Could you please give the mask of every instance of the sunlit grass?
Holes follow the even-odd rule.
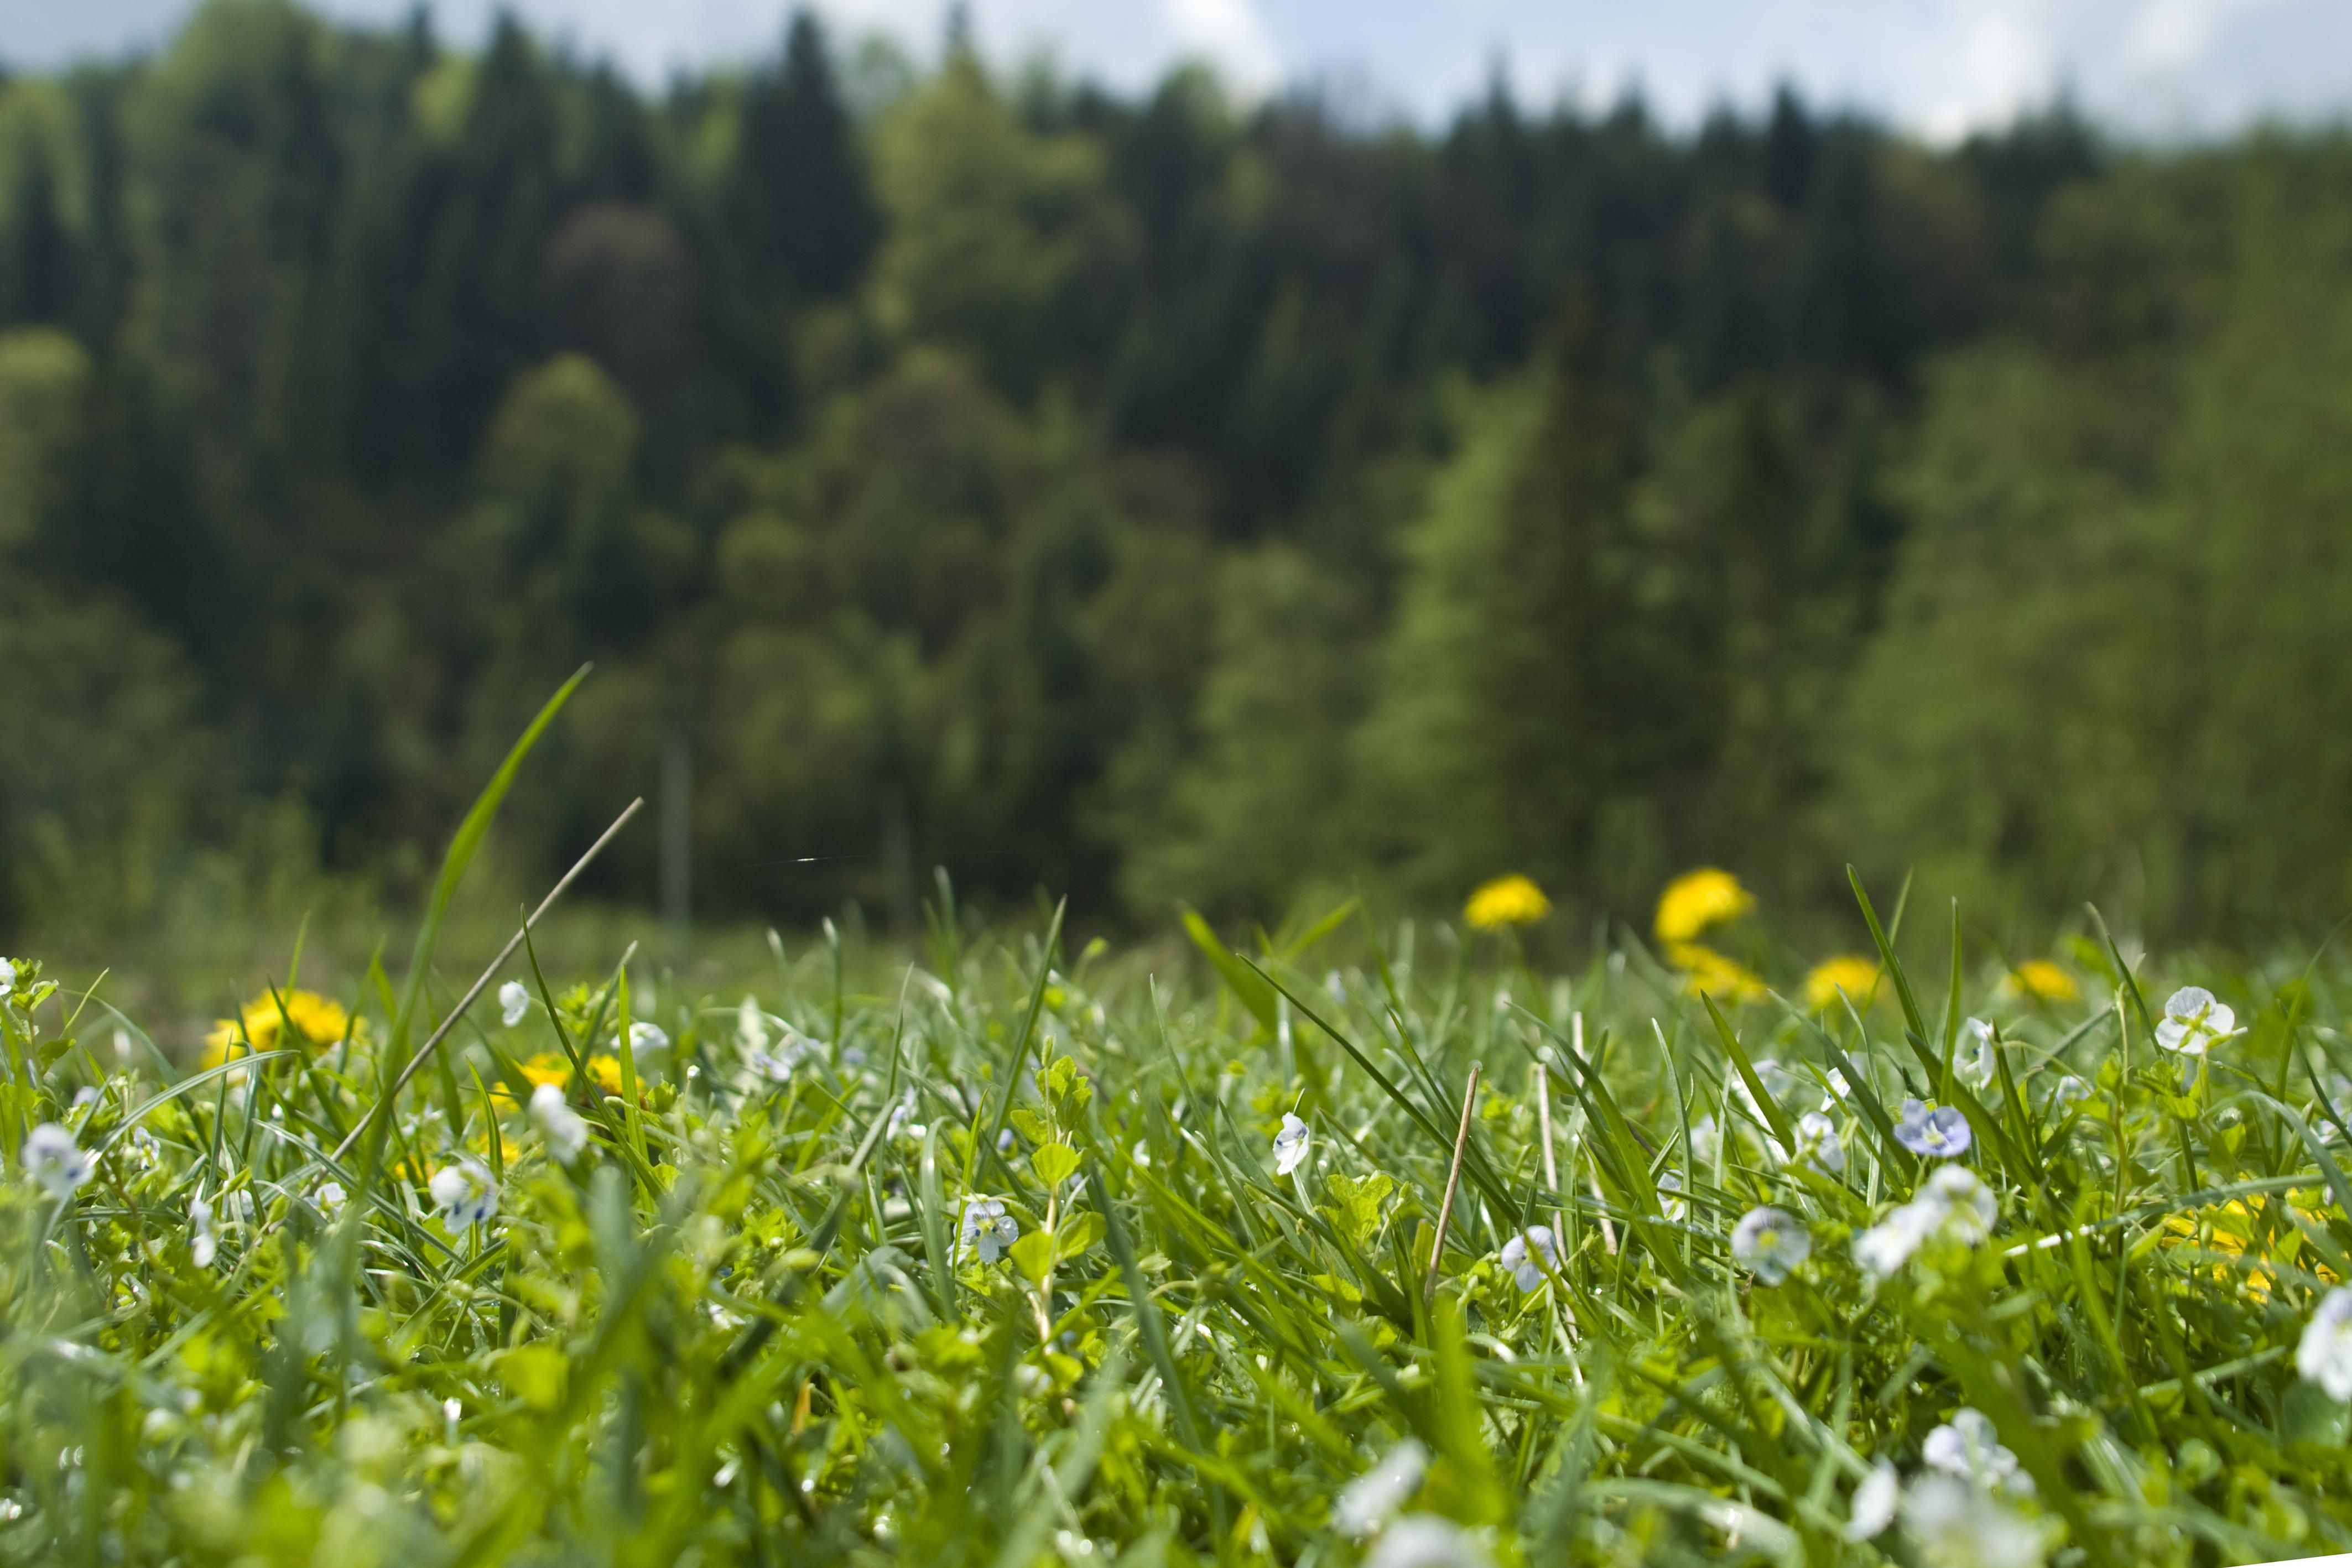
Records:
[[[0,1136],[23,1167],[0,1193],[8,1376],[0,1406],[0,1555],[29,1562],[1256,1562],[1409,1564],[1758,1557],[1790,1563],[2221,1563],[2342,1549],[2352,1330],[2326,1293],[2350,1274],[2338,972],[2287,960],[2231,969],[2122,964],[2113,945],[2078,944],[2021,986],[2013,956],[1964,951],[1933,977],[1905,969],[1865,901],[1840,985],[1708,995],[1629,936],[1574,973],[1538,973],[1507,922],[1478,938],[1353,911],[1236,953],[1195,920],[1196,966],[1063,948],[1060,927],[987,932],[940,917],[923,957],[861,992],[836,938],[785,949],[754,995],[693,993],[637,967],[550,977],[529,946],[394,1102],[383,1090],[462,984],[393,975],[299,1004],[277,984],[232,1021],[257,1050],[182,1075],[127,1017],[17,961],[1,1010]]]

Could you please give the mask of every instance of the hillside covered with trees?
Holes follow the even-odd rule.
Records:
[[[1306,888],[1368,884],[1410,901],[1524,870],[1585,911],[1640,914],[1669,872],[1717,861],[1791,907],[1835,895],[1849,858],[2036,918],[2096,894],[2173,937],[2332,922],[2352,895],[2352,141],[2306,131],[2163,151],[2116,143],[2061,109],[1944,150],[1796,100],[1676,131],[1638,104],[1530,106],[1500,84],[1438,131],[1360,122],[1309,95],[1242,107],[1193,70],[1131,99],[1038,71],[1007,75],[957,39],[935,70],[793,20],[771,58],[647,94],[508,25],[477,55],[407,29],[347,31],[273,0],[215,0],[160,55],[0,87],[0,926],[140,921],[195,846],[291,842],[329,867],[386,869],[443,832],[537,704],[583,659],[599,665],[508,814],[517,862],[553,873],[632,795],[688,776],[697,912],[805,919],[849,896],[902,910],[933,862],[982,901],[1066,888],[1088,911],[1278,913]],[[656,835],[621,843],[593,892],[650,899]]]

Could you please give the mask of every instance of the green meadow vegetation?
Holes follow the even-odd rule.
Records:
[[[2352,977],[2330,927],[2351,902],[2352,136],[2285,127],[2169,147],[2117,141],[2061,104],[1945,147],[1797,98],[1664,126],[1639,100],[1525,102],[1505,75],[1442,127],[1391,123],[1337,89],[1244,103],[1191,68],[1133,95],[991,60],[958,21],[933,63],[794,17],[772,57],[644,89],[503,20],[478,52],[268,0],[208,0],[153,54],[0,78],[0,1561],[33,1564],[1196,1564],[1470,1568],[1762,1560],[1787,1568],[2208,1568],[2352,1548]]]
[[[25,957],[0,965],[0,1133],[22,1167],[0,1190],[0,1557],[26,1563],[1295,1563],[1419,1568],[1737,1560],[1961,1568],[2254,1562],[2352,1545],[2352,1230],[2341,961],[2200,966],[2127,953],[2097,920],[2057,955],[2020,959],[1973,950],[1958,916],[1855,895],[1861,950],[1805,960],[1765,943],[1748,890],[1712,867],[1675,879],[1645,933],[1623,929],[1578,969],[1538,970],[1523,940],[1554,915],[1528,878],[1479,888],[1459,923],[1376,925],[1358,904],[1234,949],[1190,915],[1194,962],[1160,966],[1042,926],[987,928],[959,914],[944,877],[920,955],[852,961],[834,926],[739,996],[664,984],[624,950],[594,972],[549,975],[528,936],[477,982],[436,966],[439,926],[531,737],[457,833],[409,960],[333,998],[278,976],[183,1070],[127,1014]],[[1927,921],[1948,921],[1948,967],[1895,961]]]

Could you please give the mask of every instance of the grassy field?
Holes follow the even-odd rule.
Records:
[[[941,913],[919,959],[851,964],[837,940],[775,949],[752,994],[696,992],[614,954],[602,972],[549,974],[528,946],[462,1010],[466,974],[434,976],[438,922],[498,800],[495,787],[461,833],[408,967],[337,996],[273,986],[177,1065],[129,1017],[20,957],[2,970],[0,1133],[22,1167],[0,1192],[7,1375],[0,1409],[0,1558],[32,1563],[1366,1563],[1383,1567],[1740,1558],[1939,1565],[2249,1562],[2352,1547],[2345,1396],[2352,1395],[2352,1197],[2341,1171],[2343,974],[2300,957],[2229,970],[2138,960],[2094,936],[2029,964],[1952,946],[1948,973],[1881,967],[1901,939],[1858,901],[1857,953],[1759,975],[1731,956],[1758,918],[1731,878],[1706,872],[1668,889],[1653,931],[1554,975],[1520,957],[1541,894],[1512,880],[1478,892],[1461,928],[1375,925],[1357,909],[1234,953],[1198,925],[1188,962],[1064,947],[1060,922],[991,935]],[[404,1089],[398,1071],[448,1025]]]

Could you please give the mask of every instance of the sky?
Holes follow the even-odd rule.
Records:
[[[1567,93],[1597,106],[1634,87],[1669,121],[1689,125],[1719,102],[1754,109],[1784,79],[1818,105],[1863,110],[1937,141],[1999,125],[2063,91],[2116,128],[2161,138],[2223,132],[2261,118],[2336,120],[2352,106],[2352,0],[969,0],[975,37],[989,57],[1011,63],[1045,52],[1066,70],[1133,89],[1184,58],[1207,59],[1246,97],[1316,86],[1372,113],[1437,122],[1487,84],[1499,62],[1522,101],[1544,105]],[[430,9],[442,37],[476,43],[498,10],[510,8],[583,57],[610,57],[639,81],[656,85],[675,71],[748,57],[777,47],[790,0],[438,0]],[[157,45],[186,16],[190,0],[0,0],[0,58],[21,69]],[[816,0],[840,36],[881,31],[927,57],[943,36],[944,0]],[[385,22],[406,16],[413,0],[310,0],[314,9],[351,20]]]

